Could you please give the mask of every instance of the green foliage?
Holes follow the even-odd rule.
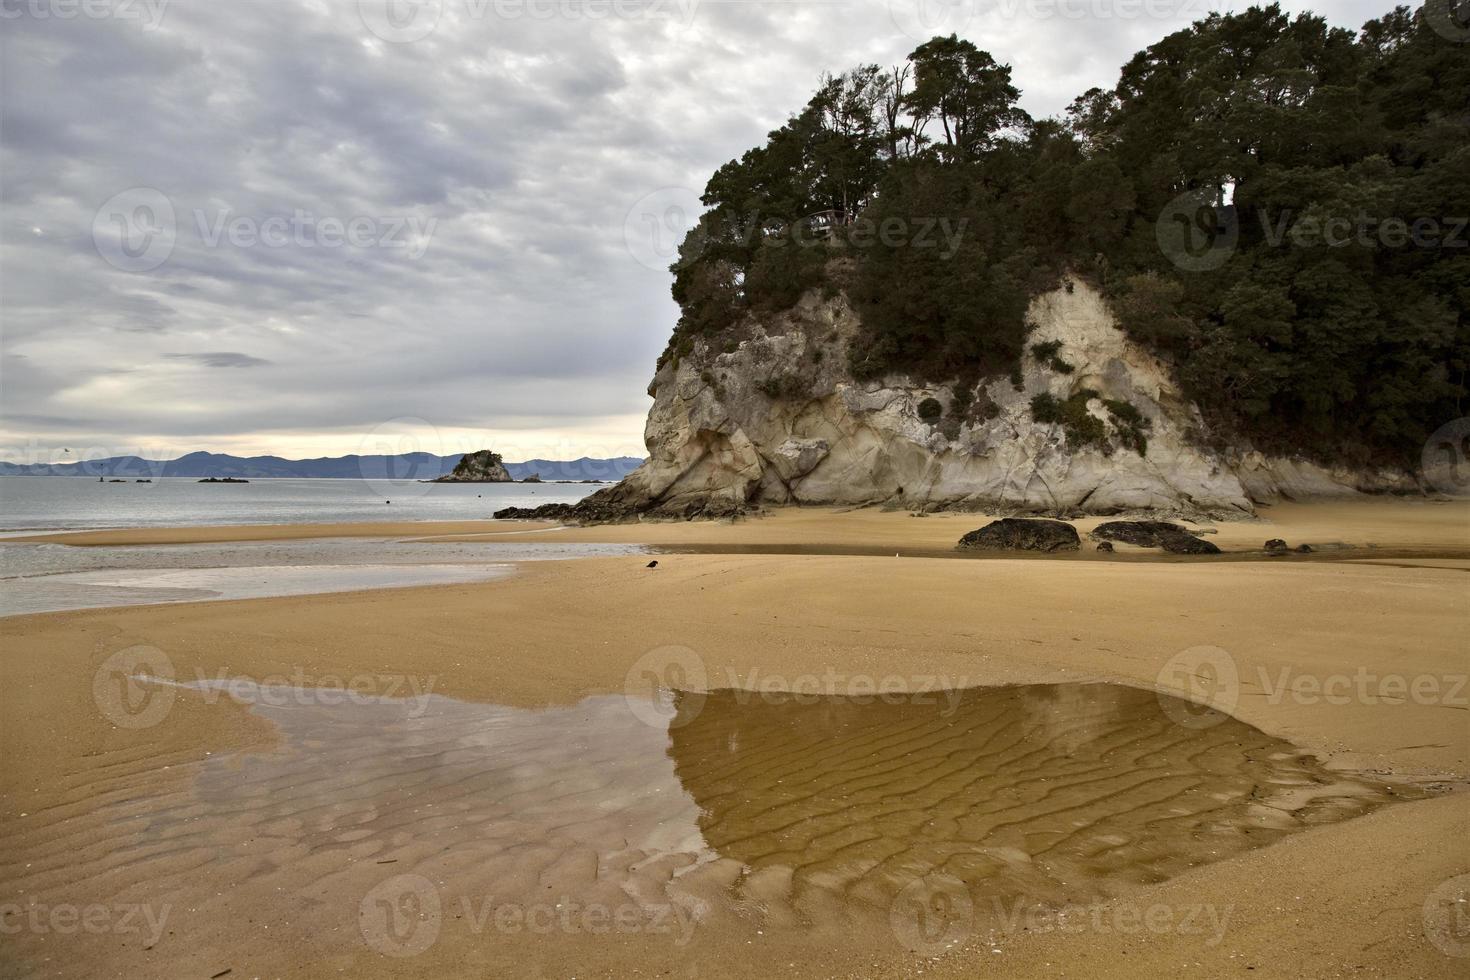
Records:
[[[942,403],[930,396],[920,401],[917,407],[917,416],[926,423],[933,424],[942,417],[944,410]]]
[[[970,162],[992,147],[1001,130],[1028,121],[1028,117],[1016,105],[1020,92],[1010,84],[1010,66],[997,64],[990,54],[953,35],[933,38],[919,47],[908,57],[914,68],[914,87],[903,102],[915,119],[915,131],[921,135],[930,122],[938,123],[945,141],[937,146],[944,160]]]
[[[1087,410],[1088,401],[1099,397],[1098,392],[1091,389],[1081,389],[1062,402],[1048,393],[1042,393],[1034,397],[1031,402],[1032,417],[1040,423],[1061,425],[1069,446],[1079,448],[1090,445],[1108,450],[1106,425]]]
[[[1071,447],[1096,446],[1109,455],[1113,450],[1105,423],[1088,411],[1088,402],[1100,397],[1096,390],[1083,389],[1062,400],[1044,392],[1033,397],[1030,404],[1033,419],[1039,423],[1060,425]],[[1119,443],[1142,456],[1147,453],[1147,431],[1151,426],[1150,420],[1128,401],[1100,399],[1111,417]]]
[[[832,251],[826,243],[798,239],[782,234],[767,238],[756,251],[744,283],[746,303],[750,309],[761,312],[778,312],[794,306],[806,291],[823,283],[826,262]]]
[[[1047,364],[1053,371],[1065,375],[1074,373],[1074,367],[1060,358],[1059,353],[1063,345],[1060,339],[1041,343],[1033,344],[1030,349],[1033,357],[1038,361]]]
[[[1141,456],[1145,456],[1147,452],[1147,430],[1151,428],[1151,420],[1142,414],[1133,404],[1123,400],[1104,399],[1103,404],[1110,414],[1120,442]]]
[[[1470,58],[1417,12],[1399,8],[1354,33],[1273,5],[1206,17],[1135,54],[1112,85],[1076,98],[1063,120],[1030,120],[1019,110],[1009,68],[957,36],[934,38],[891,72],[867,65],[825,80],[807,105],[759,147],[718,169],[704,191],[705,213],[673,268],[681,318],[665,358],[681,356],[691,338],[728,332],[744,315],[789,309],[809,289],[847,293],[863,326],[849,347],[852,371],[861,379],[896,373],[934,382],[1010,375],[1019,390],[1027,303],[1068,269],[1103,287],[1129,337],[1168,360],[1217,438],[1247,438],[1260,449],[1305,451],[1327,458],[1414,460],[1429,431],[1464,412],[1470,389],[1470,252],[1457,217],[1470,215]],[[1182,194],[1217,203],[1212,211],[1180,215],[1186,232],[1231,232],[1212,262],[1176,264],[1160,247],[1159,228],[1171,228]],[[1074,445],[1105,440],[1073,398],[1032,407],[1057,414]],[[1122,403],[1107,406],[1121,442],[1143,452],[1147,422]],[[1428,218],[1444,240],[1426,243],[1390,234]],[[1031,352],[1058,374],[1071,371],[1058,349]]]
[[[780,372],[762,379],[756,383],[757,390],[773,400],[794,400],[807,397],[810,392],[810,382],[796,372]]]

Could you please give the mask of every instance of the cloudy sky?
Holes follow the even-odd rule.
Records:
[[[1027,111],[1054,115],[1086,87],[1111,84],[1127,56],[1221,3],[1204,0],[222,0],[0,0],[0,459],[32,461],[134,452],[165,457],[197,449],[304,456],[421,448],[446,454],[493,445],[511,458],[639,454],[652,366],[676,319],[666,267],[710,170],[753,145],[807,99],[820,74],[864,62],[895,63],[928,35],[955,31],[1012,65]],[[1355,28],[1389,2],[1319,2],[1335,23]]]

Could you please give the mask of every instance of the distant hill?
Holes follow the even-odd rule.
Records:
[[[310,478],[347,479],[433,479],[453,471],[462,454],[441,456],[424,452],[395,455],[354,455],[295,460],[272,456],[243,457],[197,451],[171,460],[151,460],[132,455],[73,463],[23,464],[0,462],[0,475],[141,478],[175,477]],[[626,456],[608,459],[581,458],[565,462],[540,459],[504,464],[514,479],[520,480],[534,474],[545,480],[620,480],[644,461],[639,458]]]

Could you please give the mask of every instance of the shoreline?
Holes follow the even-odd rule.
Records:
[[[0,543],[63,544],[77,547],[219,543],[323,538],[374,537],[443,542],[491,541],[531,535],[548,542],[641,544],[722,553],[721,548],[853,549],[852,554],[890,554],[893,547],[932,557],[957,553],[953,547],[963,534],[1001,516],[974,512],[941,512],[919,516],[872,507],[787,507],[732,521],[655,521],[579,526],[547,521],[466,520],[174,526],[84,530],[16,535],[0,539]],[[1102,522],[1135,518],[1115,515],[1068,518],[1083,540],[1080,551],[1048,555],[1007,552],[990,553],[1012,559],[1078,560],[1083,558],[1221,561],[1262,555],[1265,540],[1283,536],[1290,546],[1311,543],[1313,554],[1280,556],[1272,561],[1377,558],[1433,558],[1470,559],[1470,501],[1366,497],[1271,505],[1249,519],[1214,522],[1175,520],[1199,529],[1223,551],[1219,556],[1179,556],[1117,543],[1113,556],[1097,556],[1087,533]],[[986,553],[969,552],[962,557],[991,557]]]

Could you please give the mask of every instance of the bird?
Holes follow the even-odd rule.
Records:
[[[648,568],[656,568],[658,564],[658,560],[652,560],[645,566]]]

